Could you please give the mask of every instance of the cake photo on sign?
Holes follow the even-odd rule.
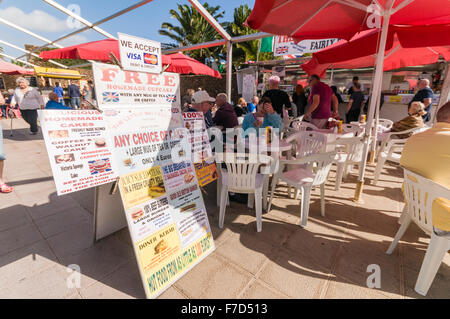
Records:
[[[89,161],[88,163],[91,176],[92,175],[93,175],[110,171],[112,170],[111,168],[111,164],[109,159],[102,159],[94,161]]]

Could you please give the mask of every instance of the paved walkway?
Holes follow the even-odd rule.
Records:
[[[355,171],[343,184],[340,192],[334,192],[334,172],[326,186],[326,217],[321,217],[318,190],[313,191],[309,222],[306,228],[299,227],[299,201],[287,198],[287,188],[281,185],[277,189],[272,211],[263,216],[263,231],[257,234],[254,211],[234,202],[227,209],[224,230],[218,228],[218,211],[214,186],[207,188],[208,194],[204,196],[217,250],[169,288],[160,298],[422,298],[413,290],[429,239],[413,224],[391,256],[384,254],[399,227],[397,220],[402,207],[401,171],[393,165],[385,170],[377,187],[366,184],[364,193],[365,205],[356,205],[352,200],[356,178]],[[93,245],[93,189],[57,197],[42,134],[29,136],[22,120],[16,120],[13,136],[9,137],[9,121],[2,120],[7,156],[6,179],[16,189],[11,195],[0,194],[0,298],[145,298],[127,228]],[[450,298],[450,256],[447,254],[428,294],[427,298]],[[367,267],[372,264],[381,266],[381,289],[367,289]],[[80,289],[67,288],[67,265],[79,264],[82,274]],[[369,167],[368,177],[372,175],[373,167]]]

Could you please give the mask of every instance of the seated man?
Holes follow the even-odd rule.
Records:
[[[52,92],[48,95],[49,99],[44,109],[47,110],[51,109],[56,110],[71,110],[71,108],[59,103],[59,97],[57,93],[53,92]]]
[[[424,132],[416,134],[409,138],[404,147],[401,158],[400,165],[408,169],[449,189],[450,189],[450,102],[446,102],[439,110],[436,115],[437,123],[430,129]],[[434,202],[432,215],[433,225],[441,231],[450,232],[450,200],[446,199],[439,199]]]
[[[281,117],[274,110],[270,98],[266,97],[263,97],[257,107],[257,111],[254,113],[250,113],[245,116],[242,127],[245,132],[249,128],[255,128],[257,131],[257,135],[259,132],[258,128],[272,127],[279,130],[278,133],[283,129],[283,122]],[[263,118],[263,121],[260,120]]]
[[[205,91],[197,91],[192,95],[191,100],[192,106],[187,109],[187,112],[201,112],[204,114],[204,118],[206,129],[207,129],[213,126],[212,116],[211,113],[210,109],[212,104],[214,103],[215,99],[209,96],[209,94]]]
[[[408,112],[409,116],[399,121],[394,123],[391,129],[386,129],[378,133],[378,138],[382,141],[385,137],[386,133],[393,132],[400,132],[414,128],[420,128],[424,126],[423,115],[426,114],[425,107],[423,103],[419,102],[414,102],[408,107]],[[411,132],[409,133],[397,135],[401,139],[408,138],[414,134]]]
[[[233,128],[239,125],[238,122],[237,116],[235,112],[234,108],[231,104],[227,102],[228,98],[226,94],[221,93],[216,96],[216,104],[218,108],[213,119],[216,126],[221,126],[223,130],[230,128]]]

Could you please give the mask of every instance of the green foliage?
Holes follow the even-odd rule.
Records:
[[[171,17],[177,20],[178,26],[167,22],[162,23],[159,34],[166,36],[178,43],[178,46],[185,46],[218,40],[222,38],[218,33],[196,9],[188,5],[182,5],[178,4],[177,6],[178,10],[170,10]],[[219,60],[223,53],[223,47],[219,46],[217,47],[207,48],[198,50],[190,51],[189,56],[202,62],[205,62],[212,58],[216,60]],[[203,5],[208,12],[217,20],[223,19],[224,11],[221,11],[220,6],[211,7],[205,2]]]

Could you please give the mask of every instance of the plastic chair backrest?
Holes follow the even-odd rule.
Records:
[[[290,136],[286,139],[286,142],[295,142],[295,158],[301,158],[313,154],[319,153],[323,149],[326,144],[327,139],[325,135],[321,133],[317,132],[309,131],[302,131],[294,134]]]
[[[318,129],[316,126],[310,123],[302,121],[294,121],[292,124],[292,128],[293,128],[298,131],[316,130]]]
[[[266,165],[268,166],[272,164],[273,158],[269,156],[259,154],[233,153],[216,153],[215,158],[218,163],[225,163],[227,170],[227,187],[232,190],[238,191],[240,190],[245,191],[254,190],[256,187],[256,175],[258,172],[258,168],[262,165]]]
[[[450,190],[422,176],[408,170],[404,168],[404,194],[408,211],[413,221],[426,232],[430,234],[433,230],[432,217],[432,209],[433,201],[437,198],[441,198],[450,199]]]
[[[342,127],[342,131],[345,133],[350,133],[348,132],[354,133],[355,136],[362,136],[366,128],[357,124],[343,124]]]
[[[336,155],[336,152],[330,152],[326,153],[322,153],[310,155],[305,158],[309,167],[313,169],[314,173],[314,179],[312,185],[314,186],[323,184],[327,179],[330,170],[334,159]]]
[[[388,119],[379,119],[378,121],[379,125],[381,125],[389,129],[392,128],[393,124],[393,121]]]

